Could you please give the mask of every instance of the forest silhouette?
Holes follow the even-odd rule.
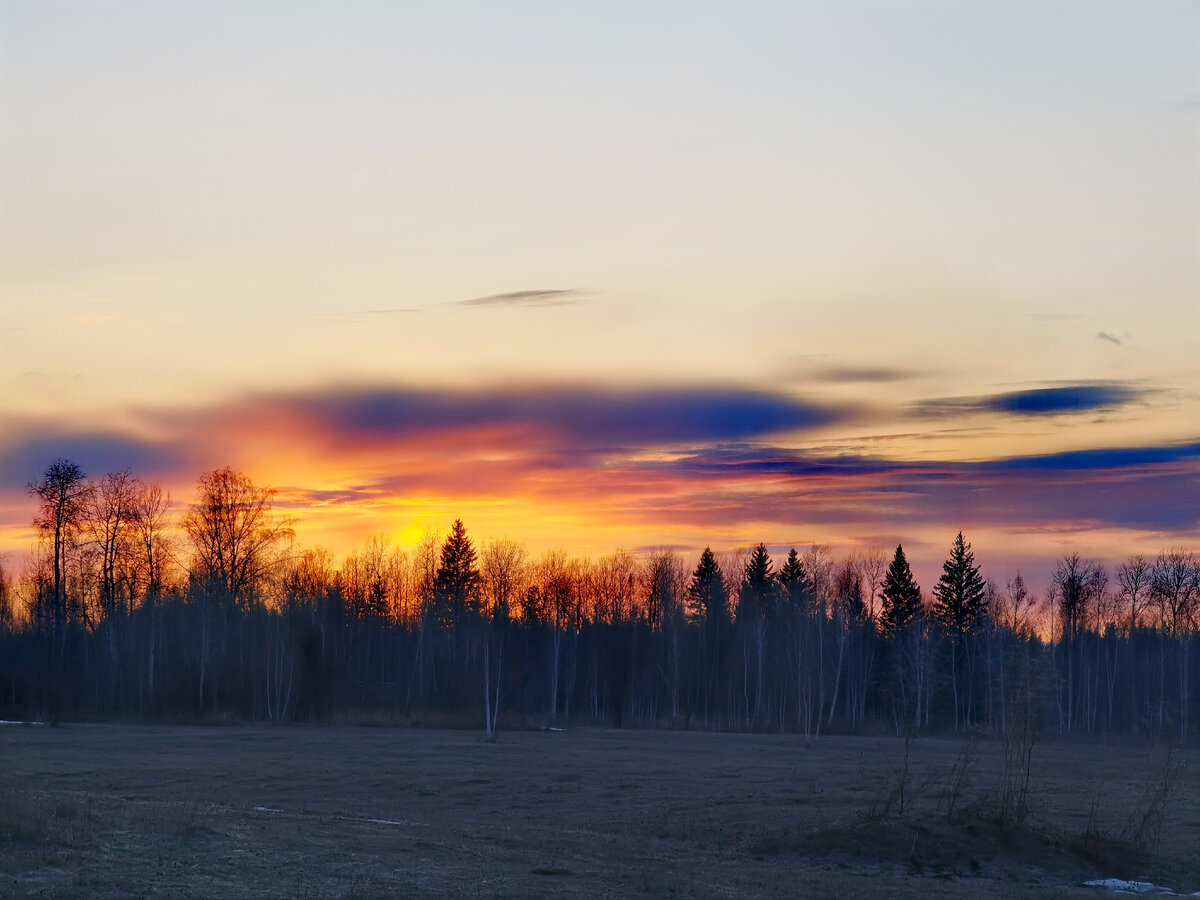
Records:
[[[410,552],[377,535],[338,562],[326,549],[297,549],[290,520],[274,508],[274,492],[227,466],[200,475],[193,500],[176,509],[162,487],[125,470],[90,479],[76,463],[58,458],[30,486],[39,540],[20,571],[0,572],[0,713],[9,719],[128,718],[198,720],[341,721],[365,715],[389,721],[481,726],[491,738],[498,728],[577,724],[784,732],[979,733],[1133,738],[1189,743],[1198,700],[1190,678],[1200,617],[1200,558],[1186,548],[1165,549],[1153,560],[1135,554],[1113,569],[1074,553],[1061,557],[1040,597],[1018,575],[1002,586],[984,576],[963,533],[951,538],[940,579],[926,592],[916,583],[902,546],[857,550],[839,560],[823,545],[791,550],[777,565],[763,544],[718,554],[707,547],[694,563],[669,548],[637,555],[619,550],[595,560],[570,556],[562,549],[531,557],[521,543],[503,538],[475,544],[461,519],[444,536],[430,529]]]

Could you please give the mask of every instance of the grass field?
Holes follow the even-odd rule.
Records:
[[[0,726],[0,895],[135,896],[626,895],[681,896],[1105,896],[1081,882],[1099,876],[1142,877],[1187,892],[1200,890],[1200,767],[1156,749],[1049,743],[1033,746],[1027,820],[996,824],[1005,752],[1002,743],[924,739],[911,743],[906,769],[904,741],[876,738],[824,737],[810,747],[796,737],[648,731],[507,732],[491,745],[472,732],[392,728],[208,726],[65,725],[59,728]]]

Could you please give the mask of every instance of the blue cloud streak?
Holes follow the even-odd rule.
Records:
[[[1143,399],[1148,391],[1126,384],[1102,382],[1093,382],[1058,387],[1042,388],[970,397],[939,398],[918,403],[911,410],[916,416],[926,418],[949,417],[983,413],[1017,416],[1041,416],[1086,413],[1114,409]]]
[[[402,438],[424,430],[505,426],[545,429],[573,445],[596,447],[639,447],[744,440],[817,427],[847,418],[847,412],[814,404],[783,394],[728,387],[660,388],[609,390],[595,388],[521,387],[479,391],[351,388],[263,399],[266,406],[310,418],[342,436],[373,439]]]

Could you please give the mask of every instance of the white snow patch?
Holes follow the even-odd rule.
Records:
[[[556,727],[552,726],[547,730],[554,732],[566,732],[568,729],[561,727]]]
[[[365,821],[376,824],[396,826],[403,826],[408,824],[408,822],[392,820],[370,818]]]
[[[1106,878],[1088,881],[1083,884],[1088,886],[1104,888],[1112,892],[1137,894],[1154,893],[1177,896],[1170,888],[1160,886],[1150,882],[1132,881],[1114,878]]]
[[[0,720],[0,725],[22,725],[26,726],[43,725],[46,723],[35,721],[5,720]]]
[[[284,811],[282,809],[263,807],[265,806],[257,806],[252,808],[255,811],[271,813],[280,813]]]

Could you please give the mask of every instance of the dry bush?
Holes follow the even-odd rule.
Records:
[[[1147,775],[1147,780],[1141,800],[1134,808],[1121,835],[1143,854],[1157,854],[1160,846],[1163,827],[1166,818],[1168,806],[1185,767],[1185,762],[1176,758],[1169,750],[1160,769],[1156,771],[1152,768]]]

